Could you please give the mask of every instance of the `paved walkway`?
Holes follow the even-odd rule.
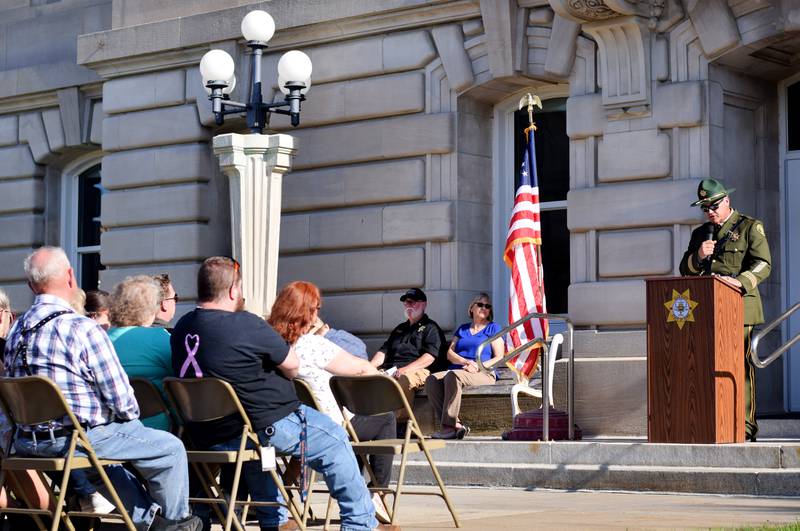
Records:
[[[453,488],[448,489],[461,517],[463,529],[473,530],[592,529],[686,529],[721,528],[785,524],[800,521],[800,498],[765,498],[759,497],[598,492],[566,492],[562,491],[488,488]],[[425,496],[404,496],[401,500],[399,523],[404,531],[454,528],[444,505],[440,498]],[[324,514],[324,502],[314,504],[316,510]],[[321,529],[321,524],[310,529]]]

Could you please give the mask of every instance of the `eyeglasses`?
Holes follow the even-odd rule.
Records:
[[[701,207],[702,211],[706,213],[710,211],[712,211],[716,212],[721,205],[722,201],[722,200],[719,201],[711,205],[705,205]]]
[[[178,304],[180,299],[177,293],[175,293],[173,297],[168,297],[163,299],[163,301],[172,300],[174,300],[176,304]]]
[[[493,307],[492,304],[488,303],[476,302],[474,305],[479,308],[484,308],[488,310],[492,310]]]

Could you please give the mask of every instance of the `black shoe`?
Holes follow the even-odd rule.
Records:
[[[199,517],[195,516],[190,516],[180,520],[170,520],[157,515],[156,516],[150,528],[150,531],[199,531],[202,529],[203,523]]]

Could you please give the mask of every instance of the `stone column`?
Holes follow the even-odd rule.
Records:
[[[289,171],[296,150],[294,137],[287,135],[225,134],[214,137],[213,142],[214,153],[218,156],[221,169],[229,179],[231,216],[231,243],[232,255],[242,266],[244,294],[248,311],[261,315],[267,314],[276,296],[281,209],[282,176]]]

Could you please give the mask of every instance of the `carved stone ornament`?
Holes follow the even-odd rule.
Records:
[[[583,20],[590,21],[604,20],[621,15],[608,7],[603,0],[568,0],[565,5],[572,15]]]

